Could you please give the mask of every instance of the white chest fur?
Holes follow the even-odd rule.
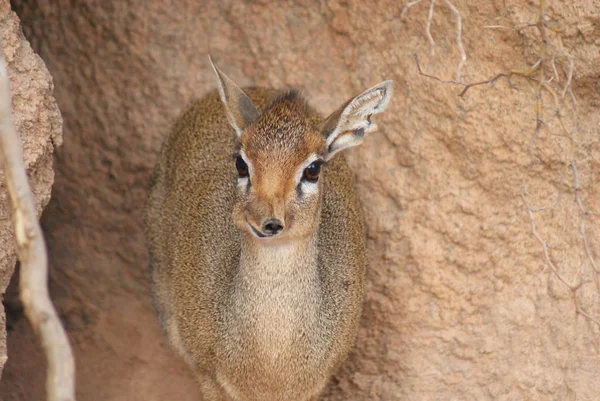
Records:
[[[306,360],[313,345],[310,336],[315,333],[321,301],[321,289],[319,283],[316,247],[312,247],[316,239],[310,239],[304,243],[291,245],[286,244],[278,245],[256,246],[242,250],[240,266],[232,285],[229,335],[238,352],[268,370],[287,370],[290,360]]]

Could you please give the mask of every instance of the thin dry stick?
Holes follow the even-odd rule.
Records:
[[[5,62],[0,58],[0,150],[8,190],[12,204],[12,213],[17,244],[17,252],[21,263],[20,276],[20,296],[27,316],[42,344],[48,362],[47,397],[48,401],[74,401],[74,362],[72,352],[64,329],[50,300],[47,284],[47,256],[44,239],[39,225],[32,193],[26,176],[21,143],[12,121],[10,88]]]
[[[461,80],[462,71],[467,59],[466,52],[462,40],[462,17],[460,13],[450,0],[444,0],[447,6],[456,17],[457,21],[456,26],[457,30],[456,39],[456,43],[459,49],[460,55],[460,61],[457,68],[456,78],[457,82]],[[426,35],[430,44],[431,50],[431,54],[435,55],[435,41],[431,33],[431,26],[433,18],[436,0],[430,0],[429,4],[428,15],[426,22]],[[401,12],[400,16],[402,19],[410,8],[417,5],[423,1],[421,0],[415,0],[407,3]]]
[[[537,230],[533,214],[534,211],[528,203],[526,197],[526,192],[524,187],[521,187],[521,196],[528,213],[529,218],[530,222],[531,233],[542,246],[543,248],[545,260],[548,265],[557,277],[571,290],[575,290],[579,287],[581,283],[577,284],[571,284],[558,272],[558,268],[550,258],[550,253],[548,244],[542,238],[537,231]]]
[[[461,15],[454,5],[448,0],[445,0],[445,2],[450,9],[455,15],[457,19],[457,31],[456,42],[460,52],[461,59],[457,68],[456,80],[460,81],[461,77],[461,73],[467,58],[465,50],[462,41],[462,19]]]
[[[432,56],[435,52],[435,42],[431,34],[431,26],[435,4],[435,0],[430,0],[430,5],[428,13],[428,16],[426,24],[426,34],[429,41],[430,42],[431,52]]]
[[[555,109],[555,113],[564,136],[569,139],[568,166],[572,169],[573,173],[575,200],[579,208],[581,217],[579,227],[579,233],[582,239],[586,253],[594,270],[598,273],[598,269],[595,261],[592,257],[584,227],[587,214],[580,197],[580,186],[577,168],[572,159],[574,151],[574,138],[564,123],[562,116],[558,95],[545,78],[545,68],[548,62],[548,35],[546,29],[555,30],[548,26],[546,19],[546,0],[540,0],[539,7],[539,16],[536,25],[541,37],[539,54],[541,62],[538,69],[538,75],[536,90],[536,126],[534,137],[538,134],[543,122],[541,118],[542,110],[542,90],[546,91],[552,98]],[[582,273],[580,268],[577,279],[580,283],[576,285],[569,284],[558,272],[555,265],[550,261],[548,246],[539,235],[536,230],[531,209],[526,200],[524,188],[522,188],[521,195],[526,206],[531,224],[532,233],[543,247],[546,262],[550,266],[554,273],[571,291],[577,312],[599,326],[600,322],[581,308],[577,298],[577,290],[582,284]],[[567,74],[567,80],[562,95],[571,88],[572,72],[572,63]],[[549,63],[554,69],[555,78],[559,79],[554,63],[554,56]],[[532,163],[533,161],[533,152],[530,148]],[[529,146],[533,146],[533,140]]]
[[[459,95],[459,97],[463,97],[469,89],[475,86],[484,85],[490,85],[500,78],[505,77],[509,78],[511,74],[519,74],[519,75],[523,74],[517,71],[509,73],[500,73],[490,79],[473,83],[469,83],[463,82],[459,80],[444,80],[432,75],[423,72],[420,65],[417,54],[413,54],[418,71],[419,75],[444,83],[457,85],[464,86],[464,88]]]
[[[488,26],[483,26],[483,28],[488,29],[499,29],[510,30],[508,31],[513,30],[513,28],[502,26],[504,25],[486,25]]]
[[[561,97],[564,97],[567,92],[571,90],[571,84],[573,75],[574,65],[573,59],[570,57],[568,57],[569,67],[567,70],[567,80],[565,85],[561,94]],[[574,95],[573,98],[574,100]]]
[[[544,67],[543,60],[544,59],[540,58],[541,61],[539,70],[540,74],[540,79],[536,87],[535,96],[536,101],[535,102],[536,126],[530,140],[529,146],[530,160],[530,166],[535,163],[535,141],[541,132],[542,128],[545,124],[542,118],[543,104],[542,94],[541,90],[544,84]]]
[[[556,57],[557,56],[553,55],[551,61],[551,65],[553,73],[553,79],[555,79],[557,83],[560,82],[560,77],[558,73],[558,71],[556,67]]]
[[[577,312],[588,319],[593,322],[600,327],[600,321],[597,319],[593,317],[579,306],[579,302],[577,299],[576,294],[577,293],[573,292],[573,296]]]
[[[545,240],[540,235],[537,230],[533,214],[535,210],[531,207],[527,201],[525,188],[521,186],[521,196],[527,211],[530,222],[531,233],[542,246],[546,263],[550,268],[556,277],[568,287],[572,294],[575,307],[577,312],[597,325],[600,326],[600,321],[596,319],[580,307],[577,297],[577,291],[583,283],[581,279],[581,268],[577,278],[576,279],[577,284],[571,284],[558,272],[558,268],[551,259],[550,254],[549,246]],[[575,168],[574,173],[576,178],[576,182],[578,185],[578,178]]]
[[[580,214],[580,218],[579,233],[582,239],[587,257],[593,269],[597,275],[597,286],[600,291],[600,270],[591,252],[585,230],[585,223],[589,214],[584,206],[580,196],[581,191],[579,177],[577,168],[574,162],[570,161],[569,166],[573,172],[574,188],[575,200],[579,208]]]
[[[548,57],[548,46],[549,40],[547,30],[558,32],[546,19],[546,0],[540,0],[538,20],[533,24],[527,24],[514,30],[535,27],[539,30],[540,38],[539,60],[526,71],[513,70],[499,73],[490,79],[472,83],[466,83],[458,80],[443,80],[435,76],[427,74],[422,71],[416,53],[414,56],[419,74],[426,77],[443,83],[459,85],[464,87],[459,96],[463,97],[470,88],[481,85],[491,85],[497,80],[504,77],[512,84],[511,80],[512,76],[519,76],[536,83],[535,88],[535,105],[536,125],[529,144],[530,166],[535,163],[535,142],[541,131],[547,125],[543,120],[543,92],[551,96],[555,111],[554,115],[557,119],[562,132],[559,136],[568,138],[569,142],[566,169],[570,168],[573,172],[575,191],[575,200],[578,206],[581,217],[579,225],[579,233],[582,240],[586,255],[597,276],[596,284],[600,291],[600,269],[591,252],[585,229],[585,223],[589,214],[583,204],[580,194],[580,186],[577,168],[573,158],[574,154],[575,140],[564,122],[561,110],[559,95],[549,84],[554,80],[558,83],[560,78],[555,64],[557,56]],[[600,326],[600,321],[587,313],[581,308],[577,299],[577,290],[583,285],[581,268],[577,276],[574,284],[570,284],[559,272],[557,267],[551,259],[550,248],[546,241],[541,237],[537,230],[533,214],[538,211],[546,209],[546,207],[534,209],[527,202],[524,185],[521,189],[521,196],[526,207],[530,222],[532,234],[542,246],[545,260],[555,276],[571,290],[576,309],[578,313]],[[561,99],[568,92],[576,105],[576,100],[572,92],[573,60],[569,55],[564,53],[558,58],[566,57],[569,63],[568,67],[565,72],[567,80],[560,94]],[[546,78],[547,69],[552,69],[553,77],[549,79]],[[489,28],[505,28],[500,26],[492,26]],[[560,192],[557,201],[560,199]]]
[[[423,1],[424,0],[413,0],[415,1],[410,1],[410,2],[406,4],[402,11],[401,10],[400,18],[403,18],[407,12],[410,8],[417,5]]]

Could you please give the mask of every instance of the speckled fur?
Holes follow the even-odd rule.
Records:
[[[145,214],[146,232],[151,258],[153,289],[162,327],[173,346],[195,371],[205,401],[229,400],[242,401],[302,401],[315,399],[353,345],[361,312],[365,263],[365,237],[362,212],[354,192],[353,178],[342,155],[336,155],[324,169],[319,211],[310,223],[317,229],[298,247],[277,246],[271,251],[253,247],[251,239],[233,223],[232,214],[238,198],[236,183],[237,175],[232,155],[239,146],[225,116],[218,94],[214,92],[193,104],[176,123],[164,145],[155,172]],[[245,92],[263,114],[242,138],[242,145],[253,133],[259,135],[246,150],[250,158],[280,165],[281,172],[295,164],[294,155],[325,147],[322,137],[313,137],[323,119],[297,94],[249,87]]]

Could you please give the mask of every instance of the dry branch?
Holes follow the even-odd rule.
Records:
[[[467,58],[465,50],[462,41],[462,17],[460,13],[454,5],[448,0],[444,0],[447,5],[455,16],[457,20],[456,27],[457,28],[456,43],[459,49],[461,59],[457,68],[456,80],[461,80],[462,67],[463,68]]]
[[[435,52],[435,42],[431,34],[431,23],[432,23],[435,4],[435,0],[430,0],[430,5],[428,13],[428,16],[426,24],[426,34],[429,41],[430,42],[431,52],[432,56]]]
[[[415,1],[411,1],[405,5],[405,6],[401,12],[400,18],[401,17],[402,19],[410,8],[417,5],[423,1],[424,0],[413,0]]]
[[[589,214],[589,213],[583,204],[580,193],[581,191],[579,177],[577,168],[574,162],[570,162],[569,166],[573,172],[574,189],[575,199],[580,212],[579,234],[583,243],[586,255],[596,275],[596,284],[599,291],[600,291],[600,270],[591,252],[585,229],[585,223]]]
[[[561,133],[557,135],[569,138],[569,144],[565,157],[565,167],[572,170],[573,174],[574,199],[579,211],[580,217],[578,231],[582,242],[586,257],[596,275],[596,286],[600,292],[600,268],[593,256],[585,228],[586,223],[589,213],[585,207],[581,198],[581,190],[577,166],[573,159],[574,155],[575,140],[564,122],[561,110],[560,100],[566,93],[570,94],[575,105],[576,101],[571,89],[574,67],[573,58],[561,49],[558,55],[549,53],[550,42],[547,31],[560,32],[546,16],[546,0],[540,0],[538,17],[536,23],[526,24],[513,30],[517,31],[531,27],[537,28],[540,36],[539,57],[537,61],[525,71],[511,70],[507,72],[501,72],[489,79],[471,83],[462,82],[459,78],[455,80],[444,80],[437,77],[423,72],[416,54],[414,56],[419,75],[447,84],[459,85],[464,87],[459,95],[462,99],[469,89],[475,86],[490,85],[501,78],[507,78],[508,82],[512,84],[511,77],[517,76],[535,83],[535,113],[536,123],[529,142],[530,168],[535,162],[535,142],[541,132],[547,125],[543,118],[544,105],[543,100],[543,94],[547,94],[551,98],[554,109],[554,117],[558,120]],[[538,232],[534,218],[534,213],[548,208],[534,208],[528,203],[524,183],[520,194],[526,208],[530,224],[531,233],[542,247],[545,262],[550,268],[553,274],[571,291],[575,307],[577,312],[591,321],[600,326],[600,322],[580,307],[577,297],[577,292],[583,284],[582,275],[583,264],[579,270],[572,284],[561,274],[552,259],[549,245]],[[557,84],[560,80],[560,76],[556,67],[556,61],[568,61],[568,67],[563,69],[566,76],[566,81],[559,94],[551,85],[553,81]],[[415,1],[408,4],[402,13],[419,2]],[[501,26],[491,26],[487,28],[501,28],[510,29]],[[460,25],[460,14],[456,11],[457,16]],[[449,7],[454,10],[453,6],[445,0]],[[557,205],[549,207],[552,209]]]
[[[438,77],[424,73],[421,68],[418,57],[415,53],[413,57],[414,57],[418,71],[419,75],[432,79],[436,80],[443,83],[447,83],[456,85],[465,86],[458,96],[462,98],[471,87],[483,85],[491,85],[497,80],[504,77],[509,77],[511,73],[500,73],[490,79],[473,83],[469,83],[463,82],[456,80],[443,80]]]
[[[460,13],[450,0],[444,0],[445,3],[450,10],[455,16],[457,20],[456,25],[457,31],[456,38],[456,42],[460,55],[460,61],[457,67],[456,78],[457,82],[461,80],[462,71],[467,59],[466,52],[462,40],[462,17]],[[428,14],[426,22],[426,35],[430,44],[431,52],[432,56],[435,52],[435,41],[431,33],[431,25],[433,18],[436,0],[429,0],[429,5]],[[414,0],[407,3],[401,11],[400,17],[403,18],[409,9],[417,5],[423,1],[421,0]]]
[[[581,267],[576,278],[576,282],[572,284],[567,281],[559,271],[558,268],[552,260],[550,253],[550,247],[546,241],[540,235],[537,230],[533,214],[537,211],[543,210],[546,208],[535,209],[531,207],[527,201],[525,188],[522,186],[520,194],[527,211],[530,224],[531,233],[543,248],[545,262],[550,268],[554,274],[564,285],[568,287],[571,292],[576,311],[583,316],[600,327],[600,321],[592,316],[580,306],[577,297],[577,291],[583,283],[581,273]],[[579,185],[579,180],[577,170],[574,164],[571,163],[570,165],[574,173],[576,200],[581,209],[582,216],[579,230],[585,245],[586,252],[595,270],[596,268],[595,262],[591,254],[587,242],[587,238],[585,235],[584,224],[586,212],[581,202],[578,191]]]
[[[521,196],[528,213],[528,215],[530,222],[530,226],[532,235],[533,235],[543,248],[545,261],[560,281],[562,281],[569,289],[573,291],[577,289],[581,284],[581,282],[574,284],[569,283],[560,273],[557,267],[551,259],[550,254],[549,247],[547,243],[539,234],[537,230],[533,214],[536,210],[532,209],[528,203],[526,197],[526,192],[524,187],[521,187]]]
[[[0,152],[8,190],[12,204],[12,214],[17,245],[17,251],[21,265],[20,272],[20,296],[27,316],[41,342],[48,362],[47,397],[48,401],[74,401],[74,362],[71,349],[64,329],[50,300],[47,284],[48,266],[44,239],[39,225],[33,196],[27,180],[21,143],[12,121],[10,87],[5,62],[0,58]]]

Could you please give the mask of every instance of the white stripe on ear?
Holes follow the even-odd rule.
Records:
[[[220,98],[225,108],[227,119],[239,138],[243,130],[256,121],[259,116],[258,111],[248,96],[226,75],[213,63],[212,59],[209,54],[209,60],[217,78],[217,82]]]
[[[371,122],[371,115],[383,112],[388,104],[393,92],[393,81],[389,80],[380,83],[368,89],[348,102],[328,117],[321,126],[321,132],[326,137],[327,152],[326,161],[332,158],[337,152],[347,148],[359,145],[362,141],[365,134],[374,131],[377,126]]]

